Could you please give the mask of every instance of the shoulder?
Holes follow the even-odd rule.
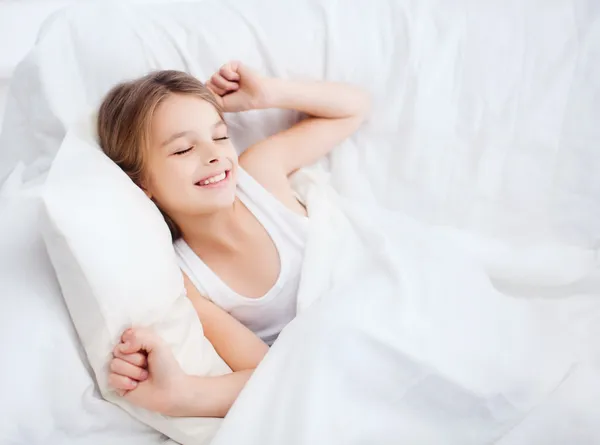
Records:
[[[190,300],[202,322],[206,322],[206,317],[212,317],[222,311],[205,295],[200,292],[189,278],[186,273],[182,271],[187,298]]]
[[[283,187],[290,187],[288,178],[283,169],[277,163],[272,161],[267,154],[252,150],[248,150],[240,155],[239,162],[240,167],[253,177],[259,184],[272,193],[275,193]]]
[[[268,156],[264,153],[256,151],[247,151],[240,156],[239,163],[242,168],[257,182],[277,199],[293,211],[300,214],[305,215],[304,209],[299,203],[296,198],[288,177],[284,169],[276,162],[271,162]]]

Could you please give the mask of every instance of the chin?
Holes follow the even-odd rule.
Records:
[[[221,192],[210,197],[204,196],[200,198],[199,207],[204,209],[208,212],[216,211],[226,209],[232,207],[235,201],[236,195],[236,191],[234,187],[232,190],[222,190]]]
[[[232,207],[235,201],[236,195],[234,190],[230,195],[226,197],[222,197],[221,199],[215,200],[214,207],[220,209],[228,208]]]

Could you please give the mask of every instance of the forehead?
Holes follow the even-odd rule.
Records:
[[[191,95],[171,94],[159,104],[154,113],[151,124],[151,132],[152,138],[162,138],[167,137],[174,133],[185,131],[193,131],[201,133],[210,131],[215,122],[219,121],[220,117],[216,109],[208,102],[196,96]]]

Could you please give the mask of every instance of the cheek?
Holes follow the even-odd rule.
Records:
[[[225,156],[229,159],[236,165],[237,165],[238,161],[238,154],[233,144],[229,143],[225,151]]]
[[[153,196],[158,205],[165,210],[170,207],[176,206],[179,199],[182,195],[182,191],[185,186],[190,183],[192,172],[185,168],[186,163],[166,162],[161,164],[153,166],[149,170],[149,185],[148,190]]]

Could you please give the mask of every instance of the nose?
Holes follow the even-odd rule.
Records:
[[[203,154],[204,160],[204,164],[208,166],[208,165],[212,165],[217,164],[220,162],[220,157],[218,151],[213,148],[207,148]]]

